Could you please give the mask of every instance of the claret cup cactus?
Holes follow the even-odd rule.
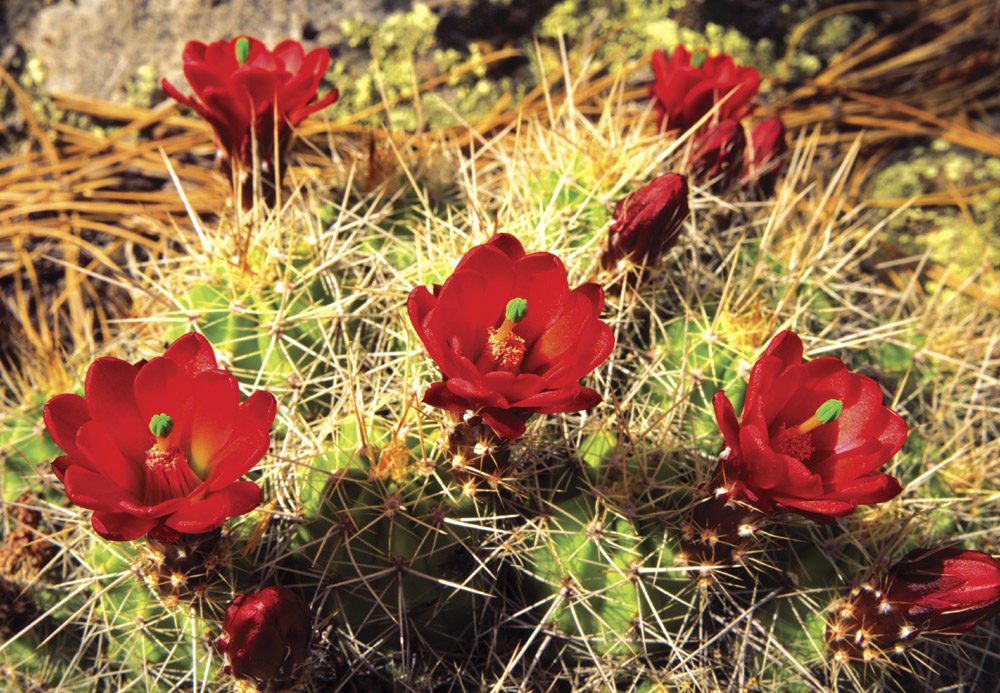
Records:
[[[762,72],[725,53],[708,49],[636,47],[635,69],[616,75],[616,51],[580,56],[572,39],[555,49],[543,35],[535,45],[545,89],[526,90],[515,111],[499,107],[472,130],[438,127],[427,84],[396,91],[399,64],[380,61],[376,80],[358,80],[344,98],[354,106],[375,85],[382,106],[356,109],[333,126],[313,116],[338,98],[323,84],[332,55],[288,40],[269,48],[250,36],[188,44],[182,58],[192,97],[164,82],[167,93],[206,119],[208,128],[165,112],[130,136],[197,142],[192,153],[163,148],[193,221],[167,216],[125,249],[134,304],[95,331],[68,332],[50,355],[53,376],[18,376],[3,357],[0,420],[0,688],[15,690],[492,690],[859,690],[909,689],[914,676],[942,691],[992,680],[1000,589],[995,537],[995,342],[990,305],[936,265],[882,261],[883,222],[864,185],[884,153],[864,150],[860,173],[822,149],[845,134],[815,133],[784,87],[761,91]],[[238,205],[229,209],[200,163],[212,137]],[[491,74],[503,51],[465,62],[444,85],[465,101],[462,74]],[[160,159],[143,146],[116,139],[109,151],[144,170]],[[412,107],[429,119],[411,133],[396,110]],[[91,191],[66,172],[66,196]],[[381,34],[358,41],[382,56]]]

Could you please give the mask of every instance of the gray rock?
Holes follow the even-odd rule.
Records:
[[[37,10],[31,19],[9,27],[15,40],[39,58],[47,71],[46,89],[122,101],[126,96],[126,85],[143,66],[152,66],[154,72],[181,83],[181,52],[189,39],[216,40],[241,33],[252,34],[271,44],[285,38],[302,40],[309,45],[331,46],[341,41],[340,26],[342,20],[359,17],[378,19],[392,12],[408,8],[413,0],[78,0],[61,0],[55,4]],[[440,0],[429,4],[436,7],[462,4],[461,0]]]

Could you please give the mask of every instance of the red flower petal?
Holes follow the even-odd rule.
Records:
[[[150,519],[162,518],[172,514],[187,506],[191,503],[190,499],[186,497],[177,497],[167,499],[153,505],[148,505],[140,502],[122,501],[120,508],[123,512],[127,513],[137,518]]]
[[[785,456],[779,455],[771,450],[770,443],[770,438],[762,420],[758,418],[750,425],[745,418],[740,430],[740,441],[739,448],[741,457],[745,460],[745,479],[748,484],[759,490],[766,490],[776,488],[786,476],[785,467]]]
[[[733,406],[724,391],[719,390],[713,398],[713,406],[717,423],[724,437],[725,443],[732,453],[738,453],[740,448],[739,439],[739,423]]]
[[[187,42],[182,54],[182,59],[185,63],[202,61],[206,59],[207,45],[200,41],[192,40]]]
[[[455,355],[474,360],[480,356],[487,339],[487,330],[497,322],[497,316],[502,317],[501,301],[485,292],[485,282],[482,276],[474,272],[461,271],[451,276],[442,286],[434,310],[429,314],[425,324],[425,331],[431,333],[440,350],[442,361],[438,364],[448,376],[457,376],[459,368],[455,363]],[[495,301],[496,310],[492,305]]]
[[[462,411],[475,409],[476,405],[465,400],[452,392],[444,382],[439,381],[432,384],[425,393],[422,401],[431,406],[447,411]]]
[[[575,351],[570,350],[554,362],[550,370],[544,374],[545,386],[549,388],[559,388],[577,384],[582,377],[591,372],[606,360],[613,350],[615,342],[613,332],[609,326],[596,318],[591,318],[586,324],[580,336],[580,348]]]
[[[541,393],[516,404],[543,414],[566,413],[587,410],[599,404],[602,400],[601,396],[592,389],[584,387],[577,387],[558,390],[552,390]]]
[[[206,64],[193,62],[185,64],[184,69],[185,76],[192,90],[198,95],[200,95],[209,89],[221,89],[225,88],[228,75],[221,74],[216,70]]]
[[[237,414],[237,425],[245,429],[252,429],[265,432],[269,431],[275,419],[277,411],[277,404],[273,395],[266,391],[256,391],[240,405]]]
[[[110,434],[104,424],[97,421],[89,421],[78,430],[76,446],[80,454],[89,460],[88,468],[105,477],[132,497],[140,498],[143,490],[144,474],[141,460],[127,460],[118,448],[114,439]]]
[[[302,45],[298,42],[293,40],[285,40],[280,42],[273,48],[272,53],[277,60],[281,63],[284,70],[291,73],[298,73],[305,57],[305,52]],[[324,50],[318,49],[309,54],[320,52],[326,55],[329,61],[329,54]]]
[[[66,393],[55,396],[47,402],[43,409],[43,418],[47,429],[54,442],[64,451],[69,454],[73,454],[76,450],[76,440],[77,432],[82,425],[91,419],[84,397],[74,394]]]
[[[500,436],[512,440],[517,439],[523,435],[526,429],[526,422],[524,418],[516,412],[511,410],[499,409],[486,409],[481,412],[481,417],[486,424],[496,433]]]
[[[588,318],[592,318],[592,305],[585,295],[566,293],[558,318],[533,345],[523,365],[524,370],[537,373],[551,367],[556,360],[571,350],[583,348],[587,349],[589,345],[580,342],[579,337],[588,325]],[[529,298],[529,314],[532,304]]]
[[[212,115],[205,107],[205,106],[196,100],[183,94],[171,83],[166,78],[162,78],[160,83],[162,88],[170,97],[194,110],[206,120],[210,120]]]
[[[587,300],[584,296],[577,294],[570,294],[565,267],[559,258],[549,253],[533,253],[516,261],[513,266],[513,286],[510,295],[502,296],[503,305],[497,317],[502,320],[503,308],[508,300],[516,296],[527,300],[528,308],[527,315],[517,326],[517,333],[530,344],[553,326],[555,322],[565,316],[564,310],[576,308],[578,304]],[[590,313],[587,307],[579,307],[581,317]]]
[[[326,108],[337,101],[339,97],[339,90],[333,89],[321,98],[308,104],[303,107],[288,114],[287,119],[289,123],[292,127],[296,126],[307,117]]]
[[[213,347],[204,336],[194,332],[186,334],[174,341],[166,351],[163,356],[183,368],[189,375],[194,376],[204,371],[217,369],[218,367]]]
[[[143,537],[158,524],[158,519],[141,519],[125,513],[95,511],[91,517],[92,525],[97,533],[104,538],[113,541],[131,541]]]
[[[850,502],[836,499],[810,499],[796,498],[774,497],[774,501],[779,503],[783,508],[799,511],[821,521],[827,518],[834,518],[849,515],[855,511],[856,505]]]
[[[104,423],[119,447],[127,458],[138,460],[144,459],[145,453],[152,441],[152,437],[148,430],[148,421],[141,416],[133,395],[133,386],[138,370],[131,364],[116,358],[104,357],[96,360],[88,371],[85,384],[85,391],[88,410],[93,418]]]
[[[65,473],[64,480],[67,496],[74,504],[93,510],[99,510],[111,512],[119,512],[123,501],[136,501],[129,493],[104,476],[85,468],[81,465],[70,465]]]
[[[514,373],[506,371],[487,372],[483,377],[484,388],[498,392],[508,401],[515,403],[534,394],[542,387],[543,383],[541,376],[528,373]]]
[[[188,459],[194,472],[203,480],[209,475],[213,458],[226,442],[232,433],[238,410],[240,397],[239,388],[235,378],[226,371],[217,370],[204,372],[195,377],[191,391],[194,403],[191,413],[188,438],[185,442],[189,451]]]
[[[515,261],[527,255],[521,243],[516,237],[511,234],[503,233],[497,233],[489,239],[485,246],[497,249],[504,253],[507,257]]]
[[[253,468],[266,454],[270,446],[270,437],[267,432],[243,427],[239,423],[233,435],[223,448],[218,452],[212,462],[211,473],[206,481],[209,492],[220,491],[237,480]]]
[[[182,533],[196,534],[211,531],[222,525],[227,518],[243,515],[257,507],[261,501],[261,489],[255,482],[245,481],[230,484],[223,489],[174,513],[166,522],[167,527]]]
[[[777,357],[782,363],[785,368],[802,363],[804,350],[801,340],[796,333],[789,330],[784,330],[776,335],[769,343],[764,352],[764,355],[773,356]]]
[[[510,403],[501,393],[485,386],[458,378],[450,378],[445,383],[448,389],[454,394],[468,402],[474,403],[473,409],[483,406],[502,407],[509,407]]]

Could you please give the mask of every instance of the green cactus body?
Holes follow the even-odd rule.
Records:
[[[583,247],[593,242],[595,237],[604,233],[611,214],[608,206],[593,192],[595,183],[581,160],[574,160],[567,171],[545,171],[530,179],[527,188],[535,205],[545,214],[558,214],[564,223],[559,225],[560,233],[568,234],[571,239],[569,247]]]
[[[42,410],[45,399],[39,395],[31,398],[20,408],[7,412],[0,422],[0,468],[4,472],[0,478],[0,494],[5,501],[12,501],[25,491],[41,489],[40,477],[48,472],[50,464],[55,458],[63,454],[44,428],[42,422]],[[58,494],[53,493],[52,499],[58,498]]]
[[[469,643],[477,592],[483,590],[482,580],[469,579],[474,563],[476,532],[458,522],[475,514],[474,500],[450,487],[442,487],[436,476],[418,470],[425,461],[423,435],[397,436],[387,429],[371,428],[362,439],[353,421],[340,427],[339,452],[325,457],[319,464],[332,466],[319,494],[311,497],[318,504],[305,510],[309,520],[299,533],[303,551],[313,570],[322,569],[333,588],[333,609],[338,620],[365,642],[423,640],[444,651],[457,651]]]
[[[656,578],[644,574],[644,549],[640,538],[630,521],[610,513],[592,498],[578,496],[554,505],[539,535],[540,541],[528,558],[528,568],[541,592],[548,595],[543,607],[550,614],[549,622],[582,653],[592,651],[604,657],[627,657],[657,647],[646,642],[643,632],[659,629],[664,618],[662,593]]]
[[[667,323],[658,351],[665,368],[674,378],[673,382],[657,385],[651,395],[669,398],[672,404],[677,397],[686,397],[688,403],[681,424],[682,430],[699,438],[717,437],[718,430],[713,413],[712,399],[717,391],[724,390],[738,412],[742,409],[746,374],[742,372],[746,365],[742,350],[738,345],[727,342],[728,331],[713,329],[711,323],[707,321],[679,318]]]
[[[289,369],[277,349],[269,348],[265,319],[272,310],[260,299],[241,295],[226,284],[205,282],[193,285],[181,301],[182,307],[191,318],[192,325],[178,325],[167,332],[167,339],[172,341],[195,326],[221,352],[225,354],[234,371],[254,374],[267,373],[269,382],[275,382],[278,376],[288,375]]]
[[[94,543],[90,555],[91,567],[95,575],[103,576],[94,585],[93,605],[98,618],[107,630],[100,646],[105,656],[124,679],[136,672],[145,672],[155,688],[154,678],[182,682],[194,671],[204,671],[206,667],[217,669],[222,662],[209,651],[207,637],[212,631],[225,603],[222,599],[191,597],[181,600],[165,597],[148,583],[152,578],[137,575],[133,568],[134,545],[112,545],[99,540]]]

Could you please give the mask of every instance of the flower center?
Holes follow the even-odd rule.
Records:
[[[844,406],[840,400],[831,399],[823,403],[809,419],[794,427],[782,425],[776,436],[772,439],[772,446],[775,451],[795,458],[800,461],[804,462],[810,458],[815,450],[811,433],[820,426],[836,420],[842,412]]]
[[[527,315],[527,301],[522,298],[514,298],[507,303],[504,321],[499,328],[490,328],[488,334],[487,348],[490,356],[504,368],[515,369],[520,365],[526,350],[525,340],[514,332],[514,326]]]
[[[147,450],[145,464],[145,487],[144,502],[148,505],[155,505],[169,499],[188,496],[201,482],[191,469],[186,457],[180,449],[175,446],[163,451],[157,445]]]
[[[797,427],[782,426],[772,443],[774,450],[782,454],[790,456],[800,461],[804,462],[809,459],[815,450],[809,433],[800,433]]]
[[[145,485],[144,502],[148,505],[155,505],[168,499],[186,496],[199,485],[200,480],[193,472],[184,453],[175,445],[171,445],[169,438],[173,430],[173,419],[166,414],[157,414],[150,419],[149,429],[156,439],[155,445],[146,451],[145,468]]]

